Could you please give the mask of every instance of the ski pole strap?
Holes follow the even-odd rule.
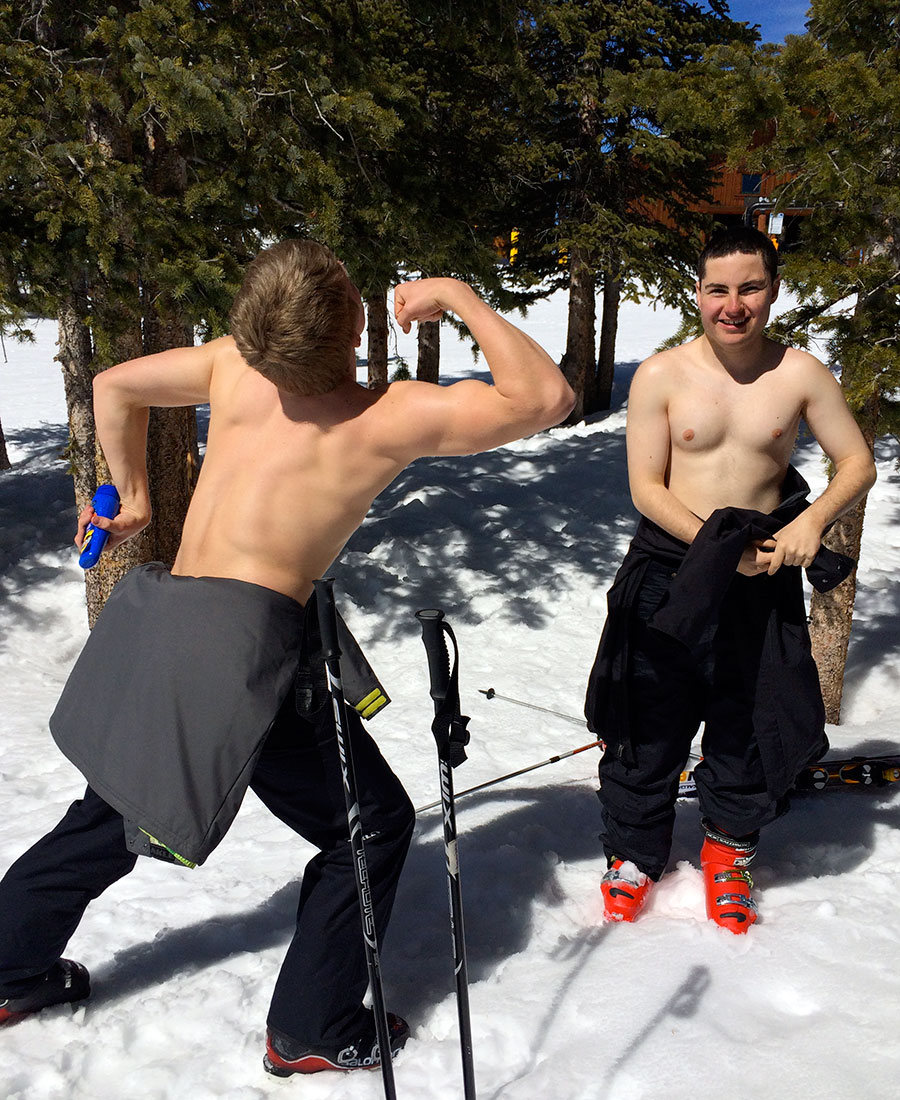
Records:
[[[415,613],[422,627],[422,636],[427,655],[431,685],[430,692],[435,708],[432,730],[437,745],[439,758],[448,762],[453,769],[466,760],[465,746],[469,743],[470,735],[468,724],[471,718],[461,715],[458,686],[458,674],[459,652],[455,636],[441,609],[425,609]],[[452,641],[454,656],[451,668],[446,641],[447,636]]]
[[[346,703],[364,719],[371,719],[390,703],[390,698],[376,675],[358,642],[351,632],[334,604],[333,578],[314,581],[315,608],[310,607],[305,623],[304,647],[308,656],[301,660],[296,683],[297,707],[301,714],[314,713],[323,704],[327,689],[321,664],[323,660],[340,659],[342,687]],[[322,616],[330,604],[335,609],[327,614],[328,623],[322,627]]]

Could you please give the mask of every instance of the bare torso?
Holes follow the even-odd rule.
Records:
[[[752,540],[742,554],[737,570],[749,576],[776,572],[782,565],[807,566],[815,559],[825,527],[860,498],[875,479],[874,463],[835,378],[819,360],[806,352],[780,346],[763,333],[779,286],[757,252],[735,252],[708,258],[695,292],[704,335],[688,343],[652,356],[638,367],[630,390],[626,431],[629,481],[633,501],[639,512],[679,539],[690,544],[715,509],[732,506],[770,512],[781,502],[781,492],[802,417],[836,470],[828,487],[809,507],[766,540]]]
[[[753,370],[740,375],[730,373],[700,339],[657,356],[654,363],[665,395],[669,439],[666,484],[671,493],[694,514],[704,520],[717,508],[728,506],[752,508],[768,512],[779,504],[781,487],[795,443],[805,401],[804,354],[766,341],[765,354]]]
[[[395,478],[408,460],[391,434],[386,411],[380,408],[381,395],[349,380],[327,395],[303,398],[283,393],[245,363],[229,338],[217,351],[210,384],[210,422],[206,455],[188,513],[173,572],[184,575],[232,577],[274,589],[305,603],[312,590],[312,580],[323,575],[364,517],[376,495]]]

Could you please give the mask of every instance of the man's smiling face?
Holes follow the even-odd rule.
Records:
[[[711,258],[707,261],[703,277],[696,285],[696,298],[706,336],[713,344],[726,348],[735,348],[757,340],[762,334],[768,321],[770,309],[778,294],[779,280],[772,281],[759,254],[734,253],[723,257]]]

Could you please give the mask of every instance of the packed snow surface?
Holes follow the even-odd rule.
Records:
[[[681,801],[670,868],[635,924],[603,925],[595,748],[459,799],[458,816],[478,1094],[483,1100],[712,1100],[761,1096],[777,1100],[894,1100],[900,1068],[900,787],[798,796],[790,813],[765,830],[754,870],[761,918],[747,936],[734,936],[706,921],[698,859],[701,838],[696,802]],[[470,759],[454,773],[458,791],[584,745],[593,737],[571,721],[480,694],[485,689],[577,717],[605,613],[605,593],[635,526],[625,475],[625,398],[634,366],[677,328],[677,315],[646,303],[621,310],[615,407],[587,424],[559,429],[478,456],[419,461],[386,490],[334,569],[342,608],[394,701],[370,726],[418,806],[439,798],[425,655],[414,612],[442,606],[460,641],[462,706],[471,719]],[[290,936],[299,878],[311,851],[249,795],[234,828],[205,866],[191,872],[147,860],[92,905],[67,952],[91,968],[95,994],[80,1007],[59,1007],[0,1032],[0,1095],[8,1100],[242,1100],[296,1096],[309,1100],[374,1100],[384,1094],[378,1072],[276,1080],[262,1070],[264,1024],[272,983]],[[0,688],[4,741],[0,780],[0,868],[55,824],[84,784],[54,746],[45,724],[87,632],[82,580],[72,545],[74,514],[65,460],[66,414],[52,323],[39,322],[31,346],[5,341],[9,361],[0,363],[0,413],[14,469],[0,475]],[[440,814],[421,814],[382,958],[388,1005],[411,1020],[412,1038],[396,1063],[397,1096],[419,1100],[456,1100],[462,1090]],[[898,568],[900,560],[898,445],[889,439],[878,446],[879,481],[869,497],[842,726],[828,728],[835,755],[898,751]],[[565,300],[558,296],[533,308],[523,326],[557,358],[565,345]],[[441,369],[445,381],[485,371],[445,327]],[[795,460],[817,492],[826,484],[820,452],[804,435]],[[396,351],[414,363],[414,336],[398,335]]]

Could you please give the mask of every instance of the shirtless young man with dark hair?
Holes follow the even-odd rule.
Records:
[[[808,636],[799,567],[822,566],[821,540],[828,526],[866,493],[876,479],[873,460],[835,379],[818,358],[768,339],[763,333],[779,288],[776,250],[763,233],[741,228],[714,235],[699,259],[696,293],[704,335],[642,362],[631,386],[627,420],[628,473],[633,502],[643,519],[609,595],[609,613],[589,686],[585,716],[607,746],[599,768],[608,870],[602,885],[607,919],[632,921],[665,868],[671,843],[679,778],[700,723],[705,722],[701,761],[695,769],[705,837],[701,854],[709,918],[735,932],[745,932],[757,917],[748,870],[760,829],[786,809],[786,797],[800,769],[825,749],[823,706]],[[835,475],[823,494],[806,507],[807,486],[789,464],[802,417],[835,467]],[[823,589],[846,575],[825,552],[825,570],[809,577]]]
[[[479,452],[556,424],[570,412],[574,397],[554,361],[532,340],[489,308],[465,283],[444,277],[403,284],[394,291],[395,314],[403,330],[451,310],[468,326],[492,371],[493,385],[468,379],[446,387],[406,380],[372,389],[357,385],[355,352],[365,322],[360,296],[333,254],[311,241],[279,243],[251,263],[233,314],[234,335],[124,363],[96,376],[93,395],[98,435],[122,504],[118,516],[107,520],[86,509],[79,519],[79,545],[89,521],[108,530],[111,548],[139,532],[151,519],[145,455],[149,407],[210,404],[208,445],[173,570],[154,564],[132,569],[111,594],[50,720],[54,738],[90,783],[56,828],[15,863],[0,884],[0,1022],[11,1022],[49,1005],[81,999],[90,992],[87,969],[60,956],[90,901],[133,868],[140,851],[201,863],[224,834],[248,784],[275,815],[321,850],[304,872],[295,932],[275,987],[268,1018],[266,1069],[281,1075],[377,1065],[373,1014],[363,1005],[367,976],[333,716],[313,687],[322,670],[314,649],[313,581],[325,574],[378,495],[414,458]],[[414,814],[407,795],[353,711],[348,732],[354,756],[377,932],[383,935],[413,828]],[[401,1046],[409,1029],[392,1016],[392,1048]]]

